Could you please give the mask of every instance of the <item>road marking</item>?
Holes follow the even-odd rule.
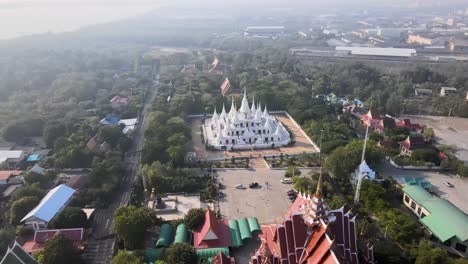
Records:
[[[105,225],[105,229],[106,229],[109,223],[110,218],[109,220],[108,218]]]

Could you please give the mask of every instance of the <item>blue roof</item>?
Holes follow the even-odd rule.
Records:
[[[44,221],[48,222],[67,204],[69,200],[75,192],[75,190],[65,185],[61,184],[48,192],[47,194],[36,207],[27,214],[20,222],[27,220],[28,218],[35,217]]]
[[[27,161],[29,162],[33,162],[42,160],[44,157],[44,155],[42,154],[32,154],[28,156]]]

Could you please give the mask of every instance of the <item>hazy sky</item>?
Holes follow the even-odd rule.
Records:
[[[9,38],[36,33],[53,32],[60,32],[74,30],[84,26],[107,22],[120,19],[136,16],[158,8],[166,2],[158,0],[154,1],[148,0],[0,0],[0,39]]]
[[[84,26],[108,22],[120,19],[132,17],[167,6],[196,9],[198,14],[203,15],[203,10],[207,8],[215,8],[223,12],[228,13],[236,7],[251,10],[281,7],[292,8],[305,4],[312,9],[320,6],[341,7],[355,4],[364,8],[370,5],[376,5],[402,3],[406,6],[410,2],[434,2],[439,0],[331,0],[0,0],[0,39],[4,39],[36,33],[53,32],[59,32],[75,30]],[[448,2],[462,2],[467,0],[445,0],[444,5]]]

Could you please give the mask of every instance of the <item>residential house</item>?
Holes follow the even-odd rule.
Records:
[[[12,248],[8,247],[8,248],[5,254],[0,262],[0,264],[40,264],[34,258],[23,249],[19,243],[15,241],[15,242]]]
[[[411,123],[411,120],[406,118],[402,120],[397,119],[395,124],[397,128],[398,127],[403,127],[407,129],[411,134],[421,134],[424,132],[425,126],[423,125],[415,124]]]
[[[14,166],[19,162],[23,160],[25,155],[24,151],[20,150],[0,150],[0,164],[6,163],[9,166]]]
[[[445,199],[435,196],[433,196],[422,187],[418,185],[408,185],[402,189],[404,194],[403,198],[403,202],[419,219],[419,221],[429,233],[431,241],[436,245],[452,253],[468,259],[468,215]]]
[[[457,91],[457,89],[453,87],[441,87],[440,94],[441,97],[449,96],[454,95],[456,95]]]
[[[333,93],[331,93],[327,95],[326,98],[326,99],[328,102],[333,104],[338,102],[339,99],[342,99]]]
[[[30,154],[26,160],[26,162],[31,163],[36,163],[40,161],[46,157],[44,154],[31,154],[31,156]]]
[[[21,175],[23,171],[15,170],[3,170],[5,171],[0,171],[0,185],[7,185],[12,178],[16,176]]]
[[[25,242],[22,246],[27,253],[32,254],[44,248],[46,241],[58,235],[60,235],[69,240],[73,243],[74,247],[79,251],[84,250],[84,243],[87,239],[87,235],[86,231],[82,228],[72,228],[68,229],[55,229],[39,230],[35,231],[33,238]]]
[[[413,151],[417,149],[422,149],[427,147],[427,146],[422,136],[417,136],[409,135],[406,140],[399,143],[400,145],[400,154],[403,155],[411,156]]]
[[[381,116],[379,111],[375,109],[370,109],[367,114],[365,114],[361,115],[360,120],[361,118],[361,124],[365,126],[370,126],[370,128],[374,128],[382,121]]]
[[[128,105],[130,101],[130,98],[126,97],[123,97],[119,95],[115,95],[110,101],[110,103],[113,108],[117,108],[124,107]]]
[[[46,195],[35,208],[30,211],[27,215],[23,217],[20,222],[26,224],[24,225],[31,226],[35,230],[45,229],[54,216],[58,214],[69,202],[75,192],[75,190],[65,185],[62,184],[49,191]]]
[[[184,64],[183,69],[180,71],[185,73],[186,72],[194,73],[193,72],[197,71],[196,65],[194,64]]]
[[[1,198],[8,199],[9,199],[15,195],[16,191],[18,191],[19,188],[23,186],[23,184],[12,184],[14,185],[9,185],[7,189],[3,191]]]
[[[419,97],[432,96],[433,92],[431,89],[417,88],[415,90],[415,95]]]
[[[98,144],[97,139],[98,135],[96,135],[90,139],[87,143],[86,145],[89,150],[92,151],[94,151],[98,148],[96,148]]]

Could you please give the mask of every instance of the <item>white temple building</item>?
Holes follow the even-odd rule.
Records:
[[[221,114],[216,113],[216,107],[211,118],[204,119],[203,130],[205,144],[212,146],[216,149],[221,150],[237,150],[259,148],[273,148],[287,145],[291,140],[290,135],[282,123],[268,113],[266,105],[262,112],[260,103],[256,105],[253,98],[251,108],[247,99],[246,92],[244,92],[242,103],[238,110],[233,100],[229,113],[226,113],[224,105]]]
[[[374,180],[376,175],[375,171],[372,170],[368,165],[364,159],[362,162],[355,171],[353,175],[353,184],[357,185],[356,184],[358,183],[359,179],[363,179],[366,178],[372,180]]]

